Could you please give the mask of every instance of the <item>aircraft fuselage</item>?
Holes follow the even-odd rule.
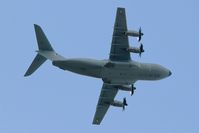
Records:
[[[119,62],[107,60],[100,60],[88,59],[80,58],[76,58],[74,59],[69,59],[58,61],[52,61],[53,65],[58,67],[64,70],[66,70],[83,75],[89,76],[97,78],[101,78],[105,83],[116,84],[126,84],[128,85],[133,83],[138,80],[158,80],[162,79],[171,75],[171,72],[167,69],[162,66],[157,64],[145,63],[136,62],[136,61]]]

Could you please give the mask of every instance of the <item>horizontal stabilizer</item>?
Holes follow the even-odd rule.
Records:
[[[38,69],[47,59],[41,55],[39,54],[37,54],[32,63],[26,72],[24,76],[29,76],[30,75]]]

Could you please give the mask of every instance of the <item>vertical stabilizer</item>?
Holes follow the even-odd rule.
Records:
[[[54,51],[51,45],[43,31],[39,25],[34,24],[35,32],[37,40],[38,48],[39,50],[44,51]]]

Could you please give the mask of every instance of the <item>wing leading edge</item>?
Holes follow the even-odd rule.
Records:
[[[112,85],[104,83],[102,87],[98,102],[96,109],[95,116],[94,114],[93,124],[99,125],[103,119],[111,103],[113,102],[116,95],[118,91],[119,90]]]

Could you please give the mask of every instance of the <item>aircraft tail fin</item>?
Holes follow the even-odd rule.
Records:
[[[28,76],[35,72],[44,62],[48,59],[52,61],[57,60],[64,60],[65,58],[55,52],[47,38],[43,31],[39,25],[34,24],[35,31],[38,45],[38,49],[40,49],[36,51],[37,53],[37,54],[32,63],[26,72],[24,76]]]
[[[37,40],[38,45],[38,49],[44,51],[54,51],[51,45],[43,31],[39,25],[34,24],[35,32]]]

